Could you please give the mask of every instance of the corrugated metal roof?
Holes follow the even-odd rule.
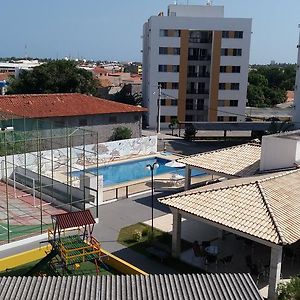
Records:
[[[300,184],[300,169],[297,170],[267,174],[259,176],[228,180],[221,183],[214,184],[161,198],[159,201],[169,206],[194,215],[207,220],[250,235],[275,244],[292,244],[300,239],[300,189],[298,188]]]
[[[240,145],[194,155],[189,156],[178,160],[180,162],[193,167],[196,167],[215,173],[237,177],[241,177],[250,176],[254,174],[258,171],[259,167],[260,160],[261,154],[261,148],[260,144],[254,143],[248,143]]]
[[[97,276],[50,277],[4,277],[0,279],[0,299],[7,300],[41,300],[72,299],[91,300],[146,300],[150,299],[159,300],[195,300],[262,300],[258,290],[249,274],[190,274],[186,275],[182,274],[165,274],[163,275],[119,275]]]
[[[73,227],[78,227],[86,225],[94,224],[96,223],[90,211],[89,210],[85,210],[85,211],[72,212],[54,215],[52,215],[52,218],[56,220],[56,224],[58,225],[60,229],[72,228]]]
[[[91,96],[75,93],[65,93],[63,94],[39,94],[17,95],[10,95],[0,96],[0,112],[5,113],[10,113],[20,117],[35,118],[56,117],[77,116],[94,115],[116,113],[122,113],[145,112],[145,108],[125,104],[107,100]]]

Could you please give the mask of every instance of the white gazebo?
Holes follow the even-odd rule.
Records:
[[[193,219],[202,222],[234,234],[244,237],[253,241],[267,246],[271,248],[268,299],[276,299],[276,289],[280,279],[282,256],[282,247],[286,245],[290,245],[300,240],[300,170],[296,169],[291,171],[272,173],[244,178],[234,179],[218,183],[187,191],[159,199],[160,202],[169,206],[173,215],[172,246],[172,256],[179,257],[181,251],[180,247],[181,235],[181,217]]]

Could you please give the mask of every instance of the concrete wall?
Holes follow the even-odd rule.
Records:
[[[294,167],[297,162],[299,165],[300,153],[300,140],[288,137],[288,134],[281,134],[277,135],[264,136],[262,140],[261,156],[260,169],[262,171],[284,168]]]

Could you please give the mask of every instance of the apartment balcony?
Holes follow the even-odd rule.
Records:
[[[209,94],[209,90],[207,89],[202,89],[198,90],[195,89],[191,90],[187,90],[187,94],[200,94],[207,95]]]
[[[191,61],[209,61],[211,60],[211,56],[209,55],[203,56],[195,55],[191,55],[193,56],[188,56],[188,60]]]
[[[190,43],[212,43],[212,39],[210,38],[206,38],[194,37],[190,37],[189,40]]]
[[[189,78],[208,78],[210,77],[210,73],[208,72],[204,72],[206,73],[188,73],[187,76]]]

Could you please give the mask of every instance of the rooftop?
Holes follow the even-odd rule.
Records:
[[[268,174],[252,177],[228,180],[221,183],[213,184],[207,186],[162,198],[159,201],[169,206],[191,214],[196,216],[211,223],[219,224],[227,228],[276,244],[291,244],[300,239],[300,189],[296,188],[300,183],[300,169],[291,171]]]
[[[0,96],[0,114],[9,114],[21,117],[34,118],[59,117],[73,116],[94,115],[116,113],[124,113],[143,112],[147,110],[145,108],[124,104],[78,93],[66,93],[64,94],[38,94],[16,95],[12,95]]]
[[[262,300],[256,286],[249,274],[190,274],[186,275],[176,274],[166,274],[162,275],[116,275],[98,276],[38,277],[4,277],[0,278],[0,299],[20,299],[27,300],[32,299],[41,300],[56,299],[109,300],[113,299],[118,300],[137,299],[135,300],[150,299],[162,300],[166,299],[181,300],[181,299],[200,300],[214,299],[217,300]]]
[[[180,162],[192,167],[195,167],[203,169],[209,172],[216,173],[226,177],[228,176],[233,177],[241,177],[250,176],[254,174],[259,170],[259,166],[261,154],[261,148],[260,144],[256,143],[248,143],[240,145],[213,151],[203,153],[189,156],[178,160]]]

